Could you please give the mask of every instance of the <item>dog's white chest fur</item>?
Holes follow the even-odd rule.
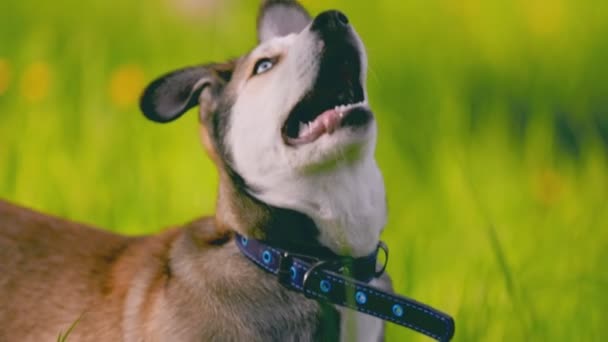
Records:
[[[272,173],[267,173],[265,178],[257,178],[263,190],[258,196],[261,200],[276,206],[296,210],[305,214],[312,218],[320,231],[319,242],[339,254],[361,256],[369,254],[377,245],[379,234],[386,222],[386,207],[384,182],[372,156],[355,162],[342,161],[330,172],[323,172],[316,174],[309,174],[303,177],[295,173],[280,172]]]

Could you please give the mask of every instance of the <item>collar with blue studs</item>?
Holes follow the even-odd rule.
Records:
[[[409,298],[380,290],[367,284],[373,279],[381,276],[385,269],[388,261],[388,249],[384,243],[380,242],[377,249],[370,255],[359,258],[320,259],[312,256],[291,253],[285,250],[270,246],[258,240],[252,239],[236,234],[236,243],[240,251],[257,266],[278,277],[279,282],[288,289],[302,293],[308,298],[320,300],[347,307],[369,315],[407,327],[439,341],[450,341],[454,333],[454,321],[449,315]],[[377,271],[377,256],[382,249],[386,257],[381,269]]]

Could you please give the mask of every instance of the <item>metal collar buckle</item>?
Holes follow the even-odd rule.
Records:
[[[278,275],[278,279],[280,283],[286,286],[290,285],[291,272],[291,268],[293,264],[293,257],[290,253],[286,252],[282,252],[281,257],[279,262]]]
[[[312,266],[307,270],[303,276],[303,281],[302,285],[304,289],[308,288],[308,283],[313,273],[318,270],[325,270],[337,273],[344,276],[352,276],[352,272],[351,268],[353,259],[346,261],[338,259],[339,260],[319,260],[312,264]],[[379,278],[385,271],[388,263],[389,253],[388,247],[384,242],[380,241],[378,244],[376,251],[376,256],[375,260],[377,260],[377,255],[381,249],[385,255],[384,262],[379,270],[375,270],[372,278]],[[308,298],[309,296],[308,292],[304,293]]]

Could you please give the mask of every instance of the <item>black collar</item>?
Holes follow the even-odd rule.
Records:
[[[350,308],[409,328],[440,341],[449,341],[454,333],[454,321],[449,315],[409,298],[386,292],[369,285],[369,281],[382,275],[386,266],[386,261],[380,270],[376,269],[378,251],[383,250],[388,262],[388,248],[381,242],[372,254],[359,258],[339,257],[324,259],[308,255],[294,254],[286,250],[270,246],[260,241],[236,234],[236,243],[241,252],[250,260],[264,270],[277,276],[281,284],[291,290],[302,293],[309,298],[325,301]]]

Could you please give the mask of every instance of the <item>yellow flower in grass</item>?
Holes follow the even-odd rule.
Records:
[[[560,175],[556,172],[550,169],[545,169],[536,175],[535,194],[537,200],[542,204],[546,206],[550,206],[559,200],[563,191],[563,183]]]
[[[136,65],[122,65],[112,73],[109,86],[109,95],[112,103],[121,109],[126,109],[135,105],[137,102],[144,85],[144,74],[140,67]]]
[[[48,64],[41,61],[40,61],[29,64],[25,69],[21,78],[20,89],[21,94],[26,101],[32,103],[40,102],[48,96],[52,80],[52,76],[50,68]]]
[[[7,91],[10,84],[11,78],[11,73],[9,64],[7,60],[0,58],[0,95],[2,95]]]

